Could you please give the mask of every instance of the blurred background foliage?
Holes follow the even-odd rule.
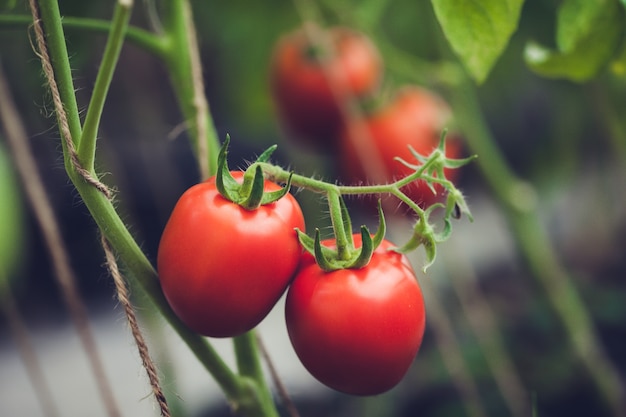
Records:
[[[528,40],[553,45],[558,1],[525,1],[519,27],[485,83],[478,88],[482,111],[499,147],[515,172],[537,187],[540,213],[561,258],[571,272],[596,325],[600,340],[622,377],[626,368],[626,201],[626,93],[626,78],[620,68],[608,68],[592,81],[582,84],[537,76],[525,66],[523,52]],[[482,350],[476,334],[467,323],[467,314],[454,291],[455,281],[472,282],[473,275],[483,298],[470,300],[480,304],[487,300],[505,346],[527,391],[536,394],[540,416],[580,415],[607,416],[596,393],[566,343],[557,318],[517,254],[514,239],[475,163],[464,169],[459,187],[467,194],[477,222],[470,225],[464,219],[431,272],[433,285],[454,329],[458,346],[477,385],[489,416],[508,415],[485,360],[492,352]],[[100,171],[118,191],[117,205],[150,258],[154,259],[161,231],[178,196],[198,179],[192,153],[180,125],[182,121],[164,67],[157,59],[133,44],[125,45],[103,116],[99,156]],[[300,25],[301,17],[291,1],[198,1],[192,1],[200,42],[207,96],[220,138],[229,133],[233,139],[231,166],[242,166],[272,143],[280,144],[276,159],[302,173],[334,179],[334,157],[311,154],[290,143],[282,131],[269,93],[268,66],[273,46],[280,36]],[[0,58],[30,135],[85,294],[92,306],[111,305],[112,286],[102,276],[100,251],[92,222],[65,177],[50,99],[42,85],[41,69],[30,45],[26,25],[0,25]],[[377,1],[328,0],[321,9],[325,24],[351,25],[369,34],[379,46],[386,64],[388,88],[417,82],[446,96],[445,80],[435,63],[453,58],[428,1],[405,0]],[[358,403],[359,414],[387,408],[400,416],[426,416],[463,415],[464,402],[451,380],[429,329],[413,370],[400,387],[387,396]],[[48,262],[36,228],[31,227],[17,294],[23,310],[30,320],[56,321],[48,312],[61,306],[49,275]],[[68,28],[66,33],[81,107],[86,105],[96,74],[104,42],[104,35]],[[63,15],[108,19],[112,12],[112,2],[60,0]],[[346,415],[354,412],[357,400],[341,396],[327,399],[333,410],[321,406],[300,409],[303,415]],[[316,197],[300,193],[309,226],[324,225],[329,221]],[[142,27],[157,26],[143,0],[136,5],[132,23]],[[27,14],[26,5],[19,1],[12,9],[0,12]]]

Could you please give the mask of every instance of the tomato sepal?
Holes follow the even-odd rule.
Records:
[[[220,150],[218,157],[218,171],[215,180],[216,187],[219,193],[228,200],[248,210],[256,210],[259,206],[270,204],[277,201],[285,196],[289,192],[293,173],[290,174],[285,186],[276,191],[266,192],[264,185],[265,179],[263,171],[259,163],[267,162],[276,148],[276,145],[270,147],[261,154],[257,159],[245,172],[241,183],[235,180],[228,166],[227,158],[230,141],[229,134],[226,139]]]
[[[325,272],[329,272],[341,269],[360,269],[366,267],[369,263],[374,252],[384,240],[386,229],[386,224],[380,200],[378,205],[379,219],[379,225],[376,233],[372,236],[367,226],[363,225],[360,228],[361,242],[361,248],[355,248],[354,241],[352,234],[351,223],[344,201],[339,198],[343,220],[341,226],[344,232],[347,232],[346,251],[347,255],[341,256],[338,250],[334,250],[322,245],[320,229],[316,227],[314,239],[300,230],[296,230],[300,243],[306,251],[313,255],[318,266]]]
[[[402,254],[406,254],[415,250],[420,246],[423,246],[426,256],[426,261],[422,269],[424,273],[434,262],[436,258],[436,248],[437,244],[447,240],[451,233],[452,229],[452,225],[448,217],[444,218],[444,226],[441,232],[437,233],[431,224],[429,219],[433,211],[444,206],[440,202],[432,205],[424,212],[424,216],[417,221],[413,228],[413,233],[410,239],[404,245],[391,249],[394,251]]]

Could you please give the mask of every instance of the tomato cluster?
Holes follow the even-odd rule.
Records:
[[[381,89],[384,71],[382,58],[372,41],[364,34],[339,25],[323,31],[319,29],[306,31],[302,28],[284,36],[276,45],[270,67],[271,92],[280,118],[288,136],[306,144],[338,155],[339,171],[344,182],[351,184],[383,183],[397,180],[414,171],[395,159],[399,157],[410,163],[418,163],[409,150],[409,146],[426,156],[438,145],[442,131],[451,122],[452,114],[446,102],[433,92],[417,86],[403,86],[389,98],[384,98]],[[435,193],[423,182],[414,182],[402,190],[422,208],[443,200],[443,187],[435,186]],[[447,139],[446,157],[457,158],[461,152],[459,141]],[[450,170],[444,174],[449,181],[456,179]]]
[[[370,233],[355,234],[349,242],[354,254],[362,254],[366,246],[371,248],[369,260],[364,266],[323,270],[297,234],[305,228],[302,211],[294,197],[278,185],[263,178],[263,183],[252,180],[264,193],[281,196],[251,209],[241,205],[231,196],[240,197],[248,188],[240,184],[247,180],[244,172],[228,172],[231,191],[224,192],[224,178],[214,177],[187,190],[176,204],[162,234],[157,257],[157,266],[163,292],[172,309],[184,324],[196,332],[209,337],[235,337],[256,327],[287,290],[285,318],[290,339],[296,353],[307,370],[322,383],[337,390],[354,395],[374,395],[389,390],[403,378],[419,349],[425,326],[425,313],[423,297],[415,275],[405,255],[395,252],[391,243],[383,239],[384,227],[374,236],[378,246],[363,243]],[[319,242],[319,234],[315,242],[329,251],[337,246],[334,240]]]
[[[334,240],[321,241],[318,231],[314,240],[303,233],[305,226],[302,210],[288,190],[292,175],[285,189],[265,179],[261,165],[268,159],[265,152],[248,172],[229,172],[222,150],[219,175],[192,187],[180,197],[163,232],[156,261],[164,295],[181,321],[198,333],[212,337],[234,337],[257,327],[286,291],[285,320],[291,344],[304,367],[324,385],[352,395],[376,395],[391,389],[404,377],[420,347],[425,327],[425,309],[422,293],[409,260],[384,238],[384,221],[372,240],[367,229],[353,236],[349,219],[341,227],[333,216],[333,226],[343,232]],[[451,120],[451,110],[435,93],[413,85],[399,89],[391,99],[368,107],[379,96],[383,75],[383,60],[370,39],[363,34],[340,26],[325,31],[307,26],[282,38],[276,46],[271,63],[271,91],[286,132],[311,148],[335,152],[344,181],[355,184],[391,182],[414,173],[423,160],[414,154],[429,155],[438,145],[441,132]],[[424,207],[440,201],[446,189],[415,180],[401,188],[407,197]],[[460,151],[458,142],[446,141],[446,158],[458,158]],[[446,165],[437,165],[439,174],[453,180],[454,173],[441,167],[458,165],[446,160]],[[330,210],[334,217],[347,210],[340,195],[339,210]]]

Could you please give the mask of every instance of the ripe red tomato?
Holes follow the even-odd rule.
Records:
[[[337,99],[349,94],[356,96],[363,96],[375,90],[378,86],[382,77],[383,69],[382,60],[377,49],[365,35],[345,27],[335,27],[327,30],[326,34],[332,44],[335,53],[331,56],[330,51],[322,50],[320,46],[312,46],[304,30],[299,29],[284,36],[278,41],[272,56],[270,66],[270,88],[279,116],[288,135],[318,150],[332,150],[338,132],[342,122],[341,108]],[[330,76],[334,82],[328,82]],[[320,58],[326,63],[321,64]],[[335,91],[330,87],[335,85]],[[326,65],[326,72],[322,65]]]
[[[353,184],[368,183],[381,183],[394,181],[415,172],[394,159],[399,157],[411,163],[419,164],[411,154],[408,145],[412,146],[418,153],[427,156],[437,147],[442,130],[451,119],[451,111],[448,106],[440,97],[429,91],[418,87],[405,87],[398,92],[391,101],[361,119],[353,120],[344,129],[341,135],[340,156],[342,170],[346,181]],[[444,199],[444,188],[435,184],[436,195],[432,192],[424,181],[417,181],[411,183],[401,190],[423,208]],[[446,141],[446,157],[457,158],[461,155],[461,143],[449,135]],[[457,176],[457,170],[445,169],[444,173],[447,179],[454,181]],[[376,172],[376,160],[380,162],[380,169]],[[364,165],[361,160],[362,156],[369,165]]]
[[[214,337],[233,337],[254,328],[269,312],[286,289],[297,268],[302,251],[294,228],[304,229],[304,219],[299,205],[292,195],[288,194],[277,201],[249,211],[227,200],[218,193],[214,177],[188,189],[179,199],[163,232],[157,255],[157,266],[163,291],[170,305],[179,318],[192,329],[201,334]],[[265,191],[274,191],[280,188],[277,184],[265,180]],[[240,182],[244,173],[232,172],[233,176]]]
[[[406,256],[388,250],[393,244],[384,240],[373,255],[369,264],[362,269],[344,269],[326,273],[321,270],[310,254],[305,253],[301,266],[287,293],[285,314],[289,337],[297,355],[307,370],[322,383],[336,390],[355,395],[375,395],[393,388],[405,375],[420,347],[425,327],[425,309],[421,290]],[[354,235],[355,243],[361,245],[360,235]],[[330,246],[335,241],[324,241],[323,245]]]

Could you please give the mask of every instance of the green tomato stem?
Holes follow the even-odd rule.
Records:
[[[207,177],[215,174],[217,170],[217,158],[220,143],[214,124],[204,97],[204,91],[200,91],[196,83],[197,77],[194,71],[194,63],[199,64],[200,59],[194,32],[190,29],[194,27],[189,0],[169,0],[164,3],[164,10],[162,14],[164,21],[164,52],[162,56],[168,70],[173,87],[186,123],[189,127],[192,143],[197,155],[202,177]],[[206,153],[201,151],[206,147]],[[204,173],[203,167],[207,167]],[[204,133],[204,137],[199,136]],[[206,128],[201,129],[202,125]]]
[[[97,137],[98,130],[104,105],[123,44],[125,35],[130,17],[132,8],[132,1],[118,1],[115,6],[113,18],[109,34],[102,61],[98,71],[91,98],[85,118],[80,144],[77,150],[79,158],[84,168],[92,172],[94,167]]]
[[[54,72],[60,95],[66,113],[68,125],[75,146],[78,147],[82,133],[82,129],[75,92],[65,39],[59,8],[56,0],[42,0],[38,2],[41,18],[45,23],[44,28],[49,55]],[[68,172],[74,172],[66,147],[65,141],[61,141],[63,145],[65,166]]]
[[[346,260],[350,258],[352,246],[351,244],[351,235],[348,235],[345,229],[342,206],[340,200],[340,195],[336,188],[333,187],[328,190],[327,197],[328,205],[330,212],[330,216],[335,238],[337,249],[338,258],[341,260]]]
[[[238,369],[240,375],[252,379],[258,402],[263,412],[261,415],[265,417],[279,417],[273,401],[271,392],[266,384],[259,354],[259,349],[255,331],[252,330],[242,335],[238,336],[233,339]],[[259,410],[254,410],[252,414],[256,414]],[[258,408],[254,405],[253,409]]]
[[[164,54],[165,49],[163,39],[157,35],[137,27],[129,26],[126,35],[126,40],[136,45],[154,55],[160,57]],[[63,29],[70,30],[78,30],[99,33],[109,33],[111,29],[111,22],[107,20],[79,17],[64,16],[62,22]],[[22,27],[32,23],[32,17],[28,15],[14,14],[0,14],[0,26],[6,27],[15,26]]]

